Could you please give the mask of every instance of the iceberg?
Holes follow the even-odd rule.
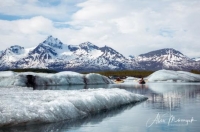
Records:
[[[147,77],[149,83],[150,82],[200,82],[200,75],[191,73],[189,72],[184,71],[180,71],[164,70],[160,70],[155,72],[154,73]]]
[[[1,71],[0,74],[1,77],[7,77],[14,76],[16,74],[14,72],[10,71]]]
[[[104,88],[95,89],[73,90],[69,91],[57,90],[59,91],[53,90],[34,90],[34,91],[30,88],[23,88],[17,87],[19,88],[0,88],[0,127],[6,126],[10,126],[26,124],[43,123],[47,123],[65,120],[77,119],[81,119],[90,115],[100,112],[104,110],[109,110],[120,106],[138,102],[142,101],[147,99],[147,97],[129,92],[125,90],[116,88],[110,89],[102,89]]]
[[[6,71],[8,72],[0,72],[0,86],[4,87],[13,86],[26,86],[30,87],[39,86],[52,86],[65,85],[92,84],[112,84],[113,82],[108,78],[99,74],[91,73],[86,75],[74,72],[69,71],[61,72],[54,74],[44,73],[40,73],[26,72],[18,73],[10,71]]]
[[[110,84],[111,82],[112,81],[105,76],[103,76],[99,74],[94,73],[90,73],[86,75],[86,84]]]

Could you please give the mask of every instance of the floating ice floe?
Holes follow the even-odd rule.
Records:
[[[167,82],[200,82],[200,75],[195,74],[188,72],[184,71],[180,71],[164,70],[161,70],[157,71],[152,74],[148,77],[147,76],[148,82],[164,82],[162,81]]]
[[[104,76],[98,74],[92,73],[86,75],[68,71],[64,72],[60,72],[55,74],[44,73],[40,73],[26,72],[19,73],[8,71],[6,72],[0,72],[0,86],[53,86],[62,85],[81,84],[108,84],[113,83],[110,79]]]
[[[112,89],[96,89],[74,90],[69,91],[39,90],[33,90],[26,88],[13,88],[14,90],[6,88],[2,88],[0,91],[0,127],[5,126],[10,126],[22,124],[43,123],[54,122],[63,120],[78,119],[82,118],[94,113],[97,113],[103,110],[109,110],[116,107],[145,100],[147,99],[147,97],[129,92],[125,90],[116,88]]]

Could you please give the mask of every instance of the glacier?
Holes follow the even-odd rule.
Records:
[[[108,78],[99,74],[93,73],[86,74],[86,75],[74,72],[69,71],[61,72],[53,74],[47,73],[41,73],[27,72],[23,72],[19,73],[10,71],[3,71],[1,72],[0,73],[0,86],[4,87],[17,86],[31,86],[29,87],[38,86],[50,86],[67,85],[71,85],[90,84],[112,84],[113,82]]]
[[[105,89],[101,88],[97,89],[72,90],[68,91],[62,90],[33,90],[30,88],[23,87],[23,88],[17,87],[19,88],[0,88],[0,127],[9,126],[39,123],[47,123],[59,121],[63,120],[80,119],[96,113],[100,112],[104,110],[109,110],[120,106],[138,102],[142,101],[147,99],[147,97],[129,92],[125,90],[116,88],[110,89]]]
[[[149,83],[150,82],[200,82],[200,75],[191,73],[189,72],[184,71],[180,71],[164,70],[161,70],[157,71],[153,73],[149,76],[147,78]]]

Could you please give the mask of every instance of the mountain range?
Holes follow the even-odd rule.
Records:
[[[79,71],[79,72],[84,71],[91,71],[114,70],[155,70],[164,69],[183,70],[200,69],[200,59],[190,58],[180,52],[176,50],[171,48],[167,48],[149,52],[149,53],[142,54],[136,57],[130,56],[127,58],[112,48],[107,46],[99,47],[89,42],[85,42],[78,45],[70,45],[64,44],[58,39],[52,36],[48,36],[48,38],[44,41],[35,47],[31,48],[25,48],[18,45],[15,45],[0,52],[0,70],[11,69],[34,68],[54,69],[60,71],[66,70]]]

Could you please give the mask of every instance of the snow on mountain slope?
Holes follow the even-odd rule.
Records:
[[[124,69],[131,69],[135,68],[135,64],[134,66],[133,61],[131,61],[126,58],[121,54],[115,50],[110,47],[106,46],[99,48],[99,53],[100,53],[100,50],[102,54],[99,54],[99,55],[96,59],[91,60],[89,64],[88,64],[91,69],[92,69],[93,65],[95,67],[100,67],[97,69],[104,70],[113,69],[117,70]],[[98,53],[97,51],[96,53]]]
[[[105,53],[102,55],[108,59],[119,61],[125,60],[126,58],[121,54],[110,47],[106,46],[105,46],[101,48],[100,48],[103,53]]]
[[[69,45],[68,47],[73,53],[71,57],[67,59],[69,60],[63,64],[61,61],[60,65],[61,64],[65,65],[65,69],[73,69],[75,68],[81,70],[87,69],[92,70],[114,69],[119,69],[121,63],[121,65],[126,65],[127,61],[128,61],[124,56],[113,49],[109,47],[106,46],[101,48],[89,42],[86,42],[76,46]],[[56,65],[53,63],[51,64],[53,65],[52,67]],[[51,67],[51,65],[49,66]]]
[[[3,60],[9,62],[13,62],[17,60],[19,60],[19,58],[23,58],[25,55],[25,51],[24,47],[23,47],[16,45],[14,46],[12,46],[4,51],[3,50],[1,56],[1,60]]]
[[[200,61],[195,61],[189,58],[178,51],[171,49],[163,49],[139,55],[138,57],[132,57],[127,58],[115,50],[110,47],[106,46],[102,47],[98,47],[90,42],[85,42],[78,45],[71,45],[63,44],[59,39],[52,37],[54,36],[49,36],[47,39],[34,48],[26,49],[22,47],[18,46],[13,46],[9,48],[4,51],[0,52],[0,69],[17,68],[42,68],[60,70],[86,71],[105,70],[153,70],[166,69],[181,70],[200,69]]]
[[[48,63],[53,61],[59,57],[60,55],[70,51],[68,48],[68,45],[64,45],[61,41],[56,38],[54,38],[51,36],[49,36],[45,41],[41,43],[34,49],[30,52],[29,52],[28,56],[27,56],[21,60],[18,61],[15,66],[18,67],[29,68],[27,67],[36,68],[48,68]]]
[[[127,59],[121,54],[110,47],[106,46],[102,47],[99,47],[89,42],[86,42],[79,45],[80,48],[74,52],[75,56],[76,54],[77,56],[76,60],[72,60],[73,62],[73,64],[81,64],[77,67],[84,70],[86,66],[89,70],[100,70],[117,69],[115,70],[124,69],[131,69],[135,68],[134,62]],[[82,63],[83,62],[85,63]]]
[[[48,38],[42,43],[45,44],[46,44],[50,46],[58,49],[62,49],[63,47],[63,43],[59,40],[56,38],[51,37],[53,36],[48,36]]]
[[[99,50],[99,47],[98,47],[90,42],[83,42],[85,43],[81,43],[79,46],[81,50],[82,49],[86,51],[87,52],[93,51],[95,48],[95,50]]]
[[[104,53],[102,52],[101,52],[100,48],[93,44],[89,42],[86,42],[82,43],[80,45],[76,46],[77,48],[78,49],[74,50],[74,54],[76,57],[76,59],[87,61],[93,59],[95,59]]]
[[[163,49],[154,51],[144,54],[142,54],[137,57],[136,56],[136,61],[145,69],[152,69],[156,70],[161,69],[181,69],[188,69],[192,67],[192,63],[195,62],[191,60],[191,59],[184,55],[180,52],[171,48],[165,48],[167,49]]]
[[[17,45],[13,45],[15,46],[12,46],[3,51],[1,51],[0,58],[0,62],[1,62],[0,66],[3,70],[4,66],[6,69],[7,67],[11,68],[13,64],[14,63],[19,60],[23,58],[28,55],[28,53],[34,48],[30,48],[24,49],[26,48]]]
[[[139,55],[137,58],[139,61],[151,61],[166,62],[180,61],[184,59],[189,60],[189,58],[184,55],[178,51],[177,51],[173,49],[170,49],[166,48],[168,49],[163,49],[154,51],[144,54]]]
[[[19,90],[12,90],[10,87],[9,90],[4,89],[0,89],[0,111],[1,109],[0,116],[0,127],[5,126],[10,126],[22,124],[41,123],[46,123],[59,121],[63,120],[78,119],[97,113],[103,110],[108,110],[124,105],[146,100],[147,97],[129,92],[125,90],[116,88],[112,89],[98,89],[76,90],[67,91],[51,90],[44,90],[40,91],[36,90],[15,88]]]
[[[64,69],[70,69],[74,70],[79,69],[81,70],[86,68],[91,69],[102,69],[100,68],[107,69],[119,69],[119,67],[127,67],[121,65],[126,65],[127,61],[128,61],[124,56],[113,49],[109,47],[105,47],[107,46],[101,48],[95,45],[90,42],[81,43],[80,45],[68,45],[64,44],[59,40],[58,39],[51,36],[49,36],[45,41],[41,43],[34,49],[25,57],[15,63],[15,68],[22,68],[20,67],[27,68],[44,68],[59,69],[63,70]]]

